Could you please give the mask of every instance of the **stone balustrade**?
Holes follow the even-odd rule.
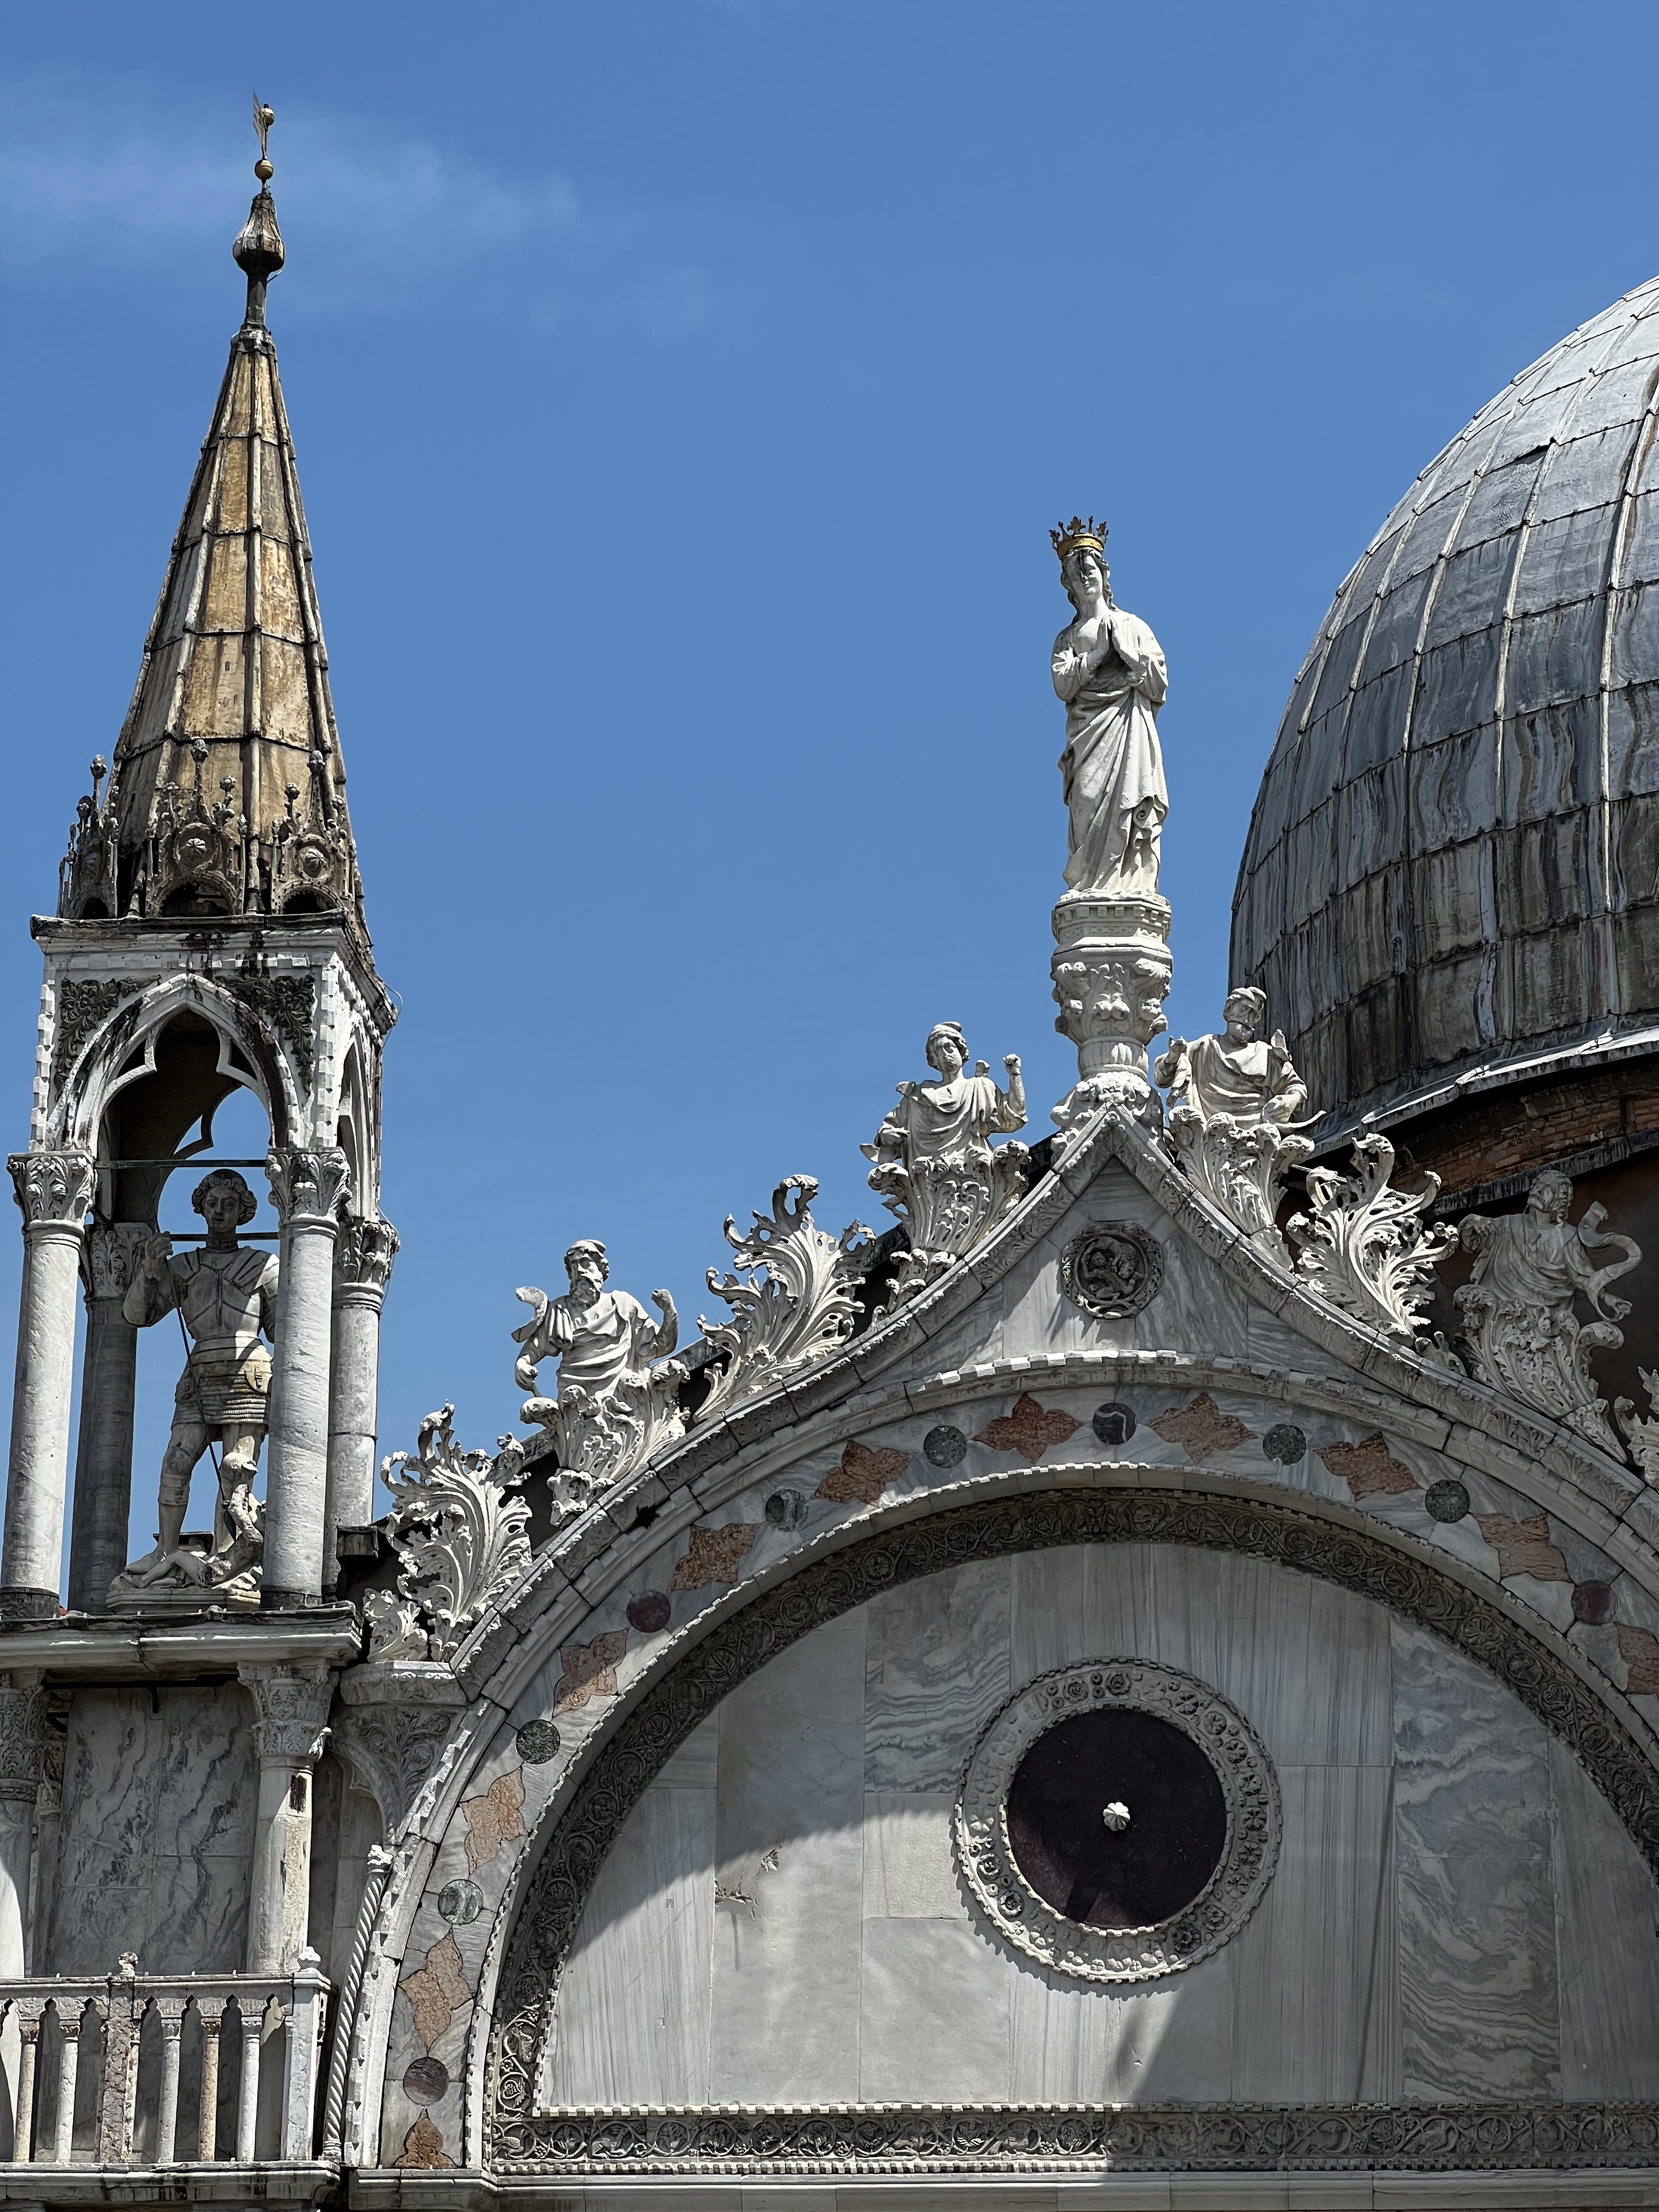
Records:
[[[302,2164],[313,2159],[322,2038],[330,1986],[308,1948],[290,1975],[235,1974],[141,1975],[127,1968],[105,1978],[61,1977],[0,1979],[0,2049],[7,2052],[15,2116],[11,2160],[36,2166],[46,2197],[52,2167],[137,2170],[215,2162]]]

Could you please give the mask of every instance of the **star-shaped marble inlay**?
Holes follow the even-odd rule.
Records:
[[[892,1449],[870,1449],[855,1441],[848,1442],[838,1465],[827,1473],[814,1495],[835,1502],[857,1501],[869,1505],[876,1503],[885,1488],[909,1469],[910,1454]]]
[[[1030,1464],[1036,1465],[1051,1446],[1068,1440],[1081,1425],[1059,1409],[1045,1409],[1030,1393],[1022,1392],[1008,1414],[992,1420],[979,1432],[975,1440],[998,1450],[1015,1452]]]
[[[1165,1441],[1183,1447],[1191,1459],[1201,1463],[1215,1452],[1231,1449],[1251,1439],[1254,1434],[1242,1421],[1220,1411],[1208,1393],[1200,1393],[1185,1408],[1173,1409],[1147,1425]]]

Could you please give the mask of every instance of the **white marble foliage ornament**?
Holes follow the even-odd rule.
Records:
[[[1306,1105],[1307,1091],[1291,1059],[1282,1031],[1264,1038],[1266,994],[1251,986],[1231,991],[1224,1004],[1224,1031],[1192,1040],[1174,1037],[1154,1066],[1155,1079],[1168,1089],[1168,1136],[1174,1155],[1194,1184],[1249,1237],[1261,1255],[1282,1267],[1289,1262],[1276,1223],[1287,1170],[1309,1158],[1313,1147],[1293,1124]]]
[[[993,1149],[990,1135],[1019,1130],[1027,1118],[1019,1056],[1006,1055],[1007,1091],[999,1089],[982,1060],[967,1075],[968,1047],[958,1023],[937,1023],[927,1036],[924,1053],[938,1079],[900,1084],[898,1101],[862,1152],[873,1163],[866,1181],[908,1231],[909,1249],[899,1257],[890,1302],[908,1297],[975,1247],[1018,1201],[1030,1181],[1030,1149],[1018,1143]]]
[[[517,1297],[532,1308],[532,1319],[512,1334],[521,1349],[514,1370],[520,1387],[534,1391],[541,1363],[553,1356],[559,1358],[558,1397],[532,1396],[525,1402],[520,1418],[550,1436],[559,1466],[550,1484],[559,1517],[570,1518],[686,1430],[677,1395],[688,1373],[684,1363],[669,1358],[678,1342],[678,1315],[665,1289],[651,1293],[662,1317],[659,1324],[629,1293],[607,1290],[608,1264],[603,1243],[586,1238],[572,1245],[564,1255],[569,1291],[552,1299],[533,1286],[519,1289]]]
[[[1659,1487],[1659,1371],[1638,1368],[1638,1374],[1648,1401],[1648,1413],[1638,1415],[1633,1401],[1622,1397],[1614,1401],[1613,1419],[1628,1448],[1632,1460],[1649,1486]]]
[[[837,1237],[815,1226],[809,1208],[819,1186],[814,1177],[794,1174],[774,1190],[770,1215],[754,1212],[752,1228],[740,1236],[730,1215],[723,1225],[738,1273],[723,1276],[715,1267],[708,1269],[708,1287],[733,1309],[731,1318],[715,1324],[701,1318],[698,1326],[718,1356],[705,1370],[714,1380],[694,1419],[704,1422],[839,1348],[850,1334],[856,1317],[855,1287],[872,1232],[855,1220]]]
[[[1298,1245],[1297,1273],[1322,1297],[1387,1335],[1413,1341],[1425,1325],[1423,1310],[1433,1294],[1433,1270],[1457,1242],[1457,1231],[1448,1225],[1428,1226],[1425,1218],[1440,1190],[1439,1177],[1427,1174],[1424,1190],[1408,1194],[1389,1186],[1395,1158],[1394,1146],[1381,1133],[1366,1133],[1353,1139],[1352,1172],[1311,1167],[1306,1174],[1310,1212],[1291,1216],[1287,1231]]]
[[[1602,1231],[1607,1210],[1593,1203],[1577,1224],[1568,1224],[1573,1186],[1559,1170],[1545,1170],[1533,1178],[1522,1214],[1496,1217],[1470,1214],[1460,1224],[1461,1243],[1476,1256],[1472,1279],[1455,1293],[1474,1377],[1576,1430],[1589,1441],[1619,1458],[1624,1452],[1586,1360],[1590,1351],[1623,1345],[1619,1322],[1631,1311],[1628,1302],[1608,1292],[1610,1284],[1638,1266],[1643,1255],[1633,1239]],[[1597,1267],[1589,1255],[1610,1245],[1626,1255],[1610,1265]],[[1574,1310],[1581,1295],[1596,1318],[1582,1324]]]
[[[366,1610],[372,1626],[368,1656],[447,1659],[486,1608],[518,1579],[530,1564],[529,1503],[512,1493],[522,1480],[523,1452],[509,1442],[496,1460],[482,1450],[461,1450],[453,1437],[453,1406],[447,1404],[420,1422],[416,1455],[398,1451],[382,1461],[381,1477],[396,1504],[386,1525],[389,1540],[400,1561],[397,1598],[383,1591]]]

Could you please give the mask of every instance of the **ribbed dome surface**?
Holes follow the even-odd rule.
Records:
[[[1263,986],[1329,1130],[1480,1071],[1651,1027],[1659,1006],[1659,454],[1654,450],[1659,362],[1659,280],[1656,278],[1570,336],[1493,399],[1420,476],[1340,590],[1296,682],[1255,805],[1233,906],[1232,978]]]

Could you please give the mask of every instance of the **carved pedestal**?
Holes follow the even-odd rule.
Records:
[[[1158,895],[1106,899],[1073,891],[1061,900],[1052,914],[1057,947],[1051,963],[1057,1029],[1078,1048],[1079,1081],[1052,1114],[1060,1130],[1055,1150],[1060,1152],[1081,1127],[1108,1101],[1118,1101],[1129,1112],[1156,1121],[1160,1114],[1145,1065],[1147,1048],[1166,1028],[1162,1006],[1170,988],[1172,961],[1168,945],[1171,907]]]

